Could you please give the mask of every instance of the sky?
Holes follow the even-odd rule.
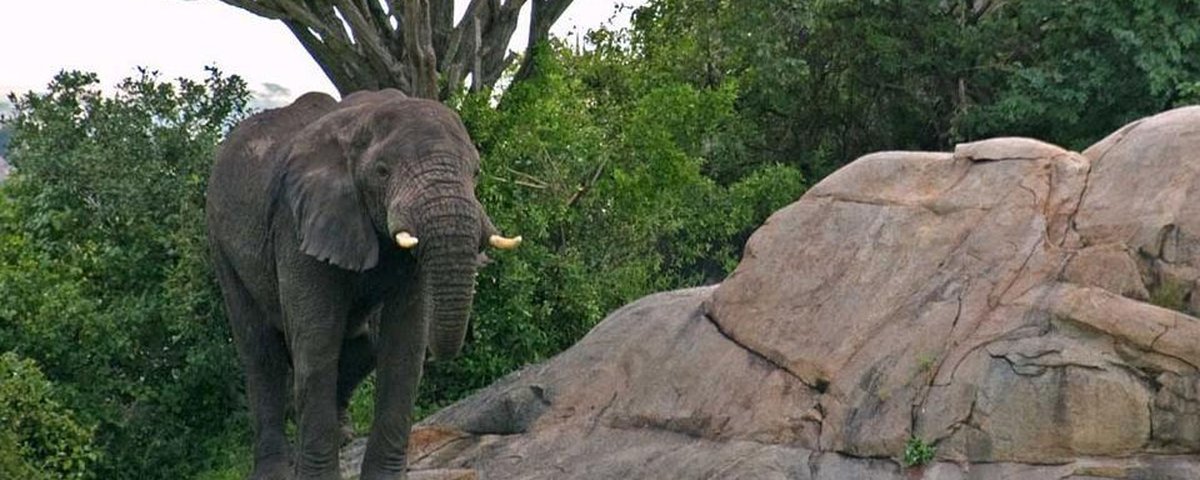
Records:
[[[71,69],[96,72],[105,86],[112,86],[122,79],[134,75],[139,65],[158,71],[166,78],[205,78],[205,65],[215,65],[224,72],[244,77],[262,105],[282,104],[308,91],[322,91],[336,95],[336,90],[282,22],[265,19],[215,0],[0,0],[0,99],[15,91],[42,90],[58,70]],[[552,30],[559,37],[575,32],[581,33],[612,20],[617,27],[628,25],[629,9],[614,17],[617,4],[639,6],[646,0],[575,0]],[[511,48],[524,46],[530,8],[527,4]],[[456,5],[460,12],[468,1],[459,0]]]

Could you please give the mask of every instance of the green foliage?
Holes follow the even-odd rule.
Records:
[[[39,480],[46,477],[34,467],[23,455],[20,440],[14,432],[5,430],[0,432],[0,478],[15,478]]]
[[[89,468],[99,458],[93,447],[93,430],[77,422],[73,412],[62,405],[55,387],[46,379],[33,361],[21,358],[11,351],[0,355],[0,478],[21,479],[92,479]]]
[[[793,165],[815,179],[869,151],[904,149],[943,150],[958,142],[1001,135],[1033,136],[1076,149],[1089,145],[1130,120],[1166,109],[1200,101],[1200,24],[1192,21],[1199,5],[1195,0],[1088,1],[1031,0],[1019,2],[936,2],[832,0],[653,0],[635,13],[632,44],[646,62],[668,78],[703,86],[735,81],[741,86],[736,106],[748,133],[760,135],[750,143],[749,163],[764,161]]]
[[[970,60],[975,73],[967,75],[969,103],[955,122],[960,135],[970,137],[989,136],[1002,133],[1042,137],[1079,150],[1136,118],[1196,101],[1194,82],[1200,72],[1200,26],[1193,20],[1200,3],[1190,0],[1144,0],[1124,2],[1064,2],[1044,0],[1003,5],[977,22],[978,29],[986,33],[977,41],[989,42],[975,47],[978,53]]]
[[[0,282],[0,350],[11,350],[36,360],[81,421],[96,426],[97,449],[104,452],[94,470],[99,478],[180,478],[209,460],[206,441],[234,425],[242,426],[238,372],[207,263],[203,227],[203,192],[216,141],[242,112],[248,93],[238,77],[225,77],[214,69],[206,81],[161,82],[150,72],[120,83],[114,96],[100,95],[95,75],[67,72],[57,75],[46,93],[12,98],[16,108],[11,156],[17,174],[0,189]]]
[[[934,460],[936,453],[936,447],[931,444],[927,443],[919,437],[913,436],[906,441],[902,462],[905,467],[913,467],[925,465]]]

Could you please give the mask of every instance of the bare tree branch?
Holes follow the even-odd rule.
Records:
[[[454,28],[454,14],[455,0],[441,0],[433,2],[431,14],[432,42],[435,52],[445,52],[451,35]],[[439,69],[444,68],[444,57],[439,56]]]
[[[481,8],[484,8],[488,0],[471,0],[467,7],[463,18],[455,28],[450,32],[445,50],[442,50],[443,56],[450,61],[458,61],[459,57],[459,50],[463,37],[470,32],[473,27],[478,29],[478,15]]]
[[[492,0],[493,7],[486,17],[481,17],[481,36],[478,55],[481,65],[480,70],[474,74],[473,80],[487,86],[494,85],[511,62],[508,59],[508,42],[515,30],[518,23],[520,10],[527,0],[510,0],[497,7],[498,0]]]
[[[507,48],[517,25],[521,8],[530,0],[469,0],[464,17],[454,24],[454,0],[387,0],[383,4],[378,0],[220,0],[225,3],[263,17],[283,21],[342,94],[347,94],[361,89],[396,88],[413,96],[446,98],[462,88],[470,74],[472,91],[492,87],[517,56]],[[530,30],[530,47],[548,38],[550,28],[572,2],[568,0],[533,0]],[[531,62],[528,47],[519,78],[529,76]],[[442,82],[438,92],[439,76]]]
[[[273,3],[269,0],[262,1],[248,0],[221,0],[222,2],[245,10],[262,17],[277,20],[286,19],[286,15],[281,11],[273,7]]]
[[[355,32],[358,53],[378,75],[383,76],[389,81],[401,67],[389,48],[389,41],[390,31],[381,31],[375,28],[374,22],[368,19],[369,12],[360,9],[349,0],[337,0],[336,4],[343,17],[349,25],[350,29]],[[381,82],[386,79],[380,78]]]
[[[474,78],[471,87],[471,92],[478,92],[481,88],[482,83],[478,78],[482,69],[482,61],[480,56],[481,32],[479,17],[472,17],[472,41],[471,72]]]
[[[526,79],[532,74],[534,62],[532,52],[543,42],[549,39],[549,32],[552,27],[571,4],[573,0],[534,0],[529,32],[529,45],[527,49],[527,54],[522,63],[521,67],[515,76],[518,81]]]
[[[404,8],[405,16],[408,21],[404,36],[405,50],[411,62],[409,66],[414,73],[413,77],[412,94],[419,97],[438,99],[436,57],[432,44],[432,34],[430,24],[430,15],[429,0],[404,0]]]
[[[340,60],[338,55],[318,38],[308,27],[293,20],[284,20],[284,24],[289,28],[322,69],[330,80],[340,91],[344,88],[355,90],[364,88],[356,84],[357,80],[354,72],[344,71],[347,66]]]

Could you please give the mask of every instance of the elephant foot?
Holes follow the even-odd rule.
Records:
[[[406,472],[404,472],[385,474],[377,473],[371,474],[364,472],[359,478],[359,480],[408,480],[408,476]]]
[[[346,411],[340,411],[338,417],[340,426],[341,440],[340,446],[344,447],[352,442],[357,437],[351,420]]]
[[[391,468],[383,468],[377,465],[371,465],[364,462],[361,475],[358,479],[363,480],[408,480],[407,467],[407,462],[403,462],[398,470]],[[394,463],[388,467],[395,467]]]
[[[249,477],[252,480],[294,480],[295,476],[293,472],[293,467],[287,459],[270,461],[258,461]]]

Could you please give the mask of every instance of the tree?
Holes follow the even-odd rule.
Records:
[[[282,21],[293,33],[321,67],[342,95],[365,89],[395,88],[413,96],[445,99],[463,87],[469,74],[473,91],[492,87],[517,58],[507,48],[517,26],[520,10],[529,0],[470,0],[462,19],[454,23],[455,2],[451,0],[221,0],[263,17]],[[549,30],[573,0],[532,0],[529,42],[517,78],[524,78],[532,69],[531,52],[540,42],[548,39]]]
[[[1193,20],[1197,0],[1159,0],[1064,2],[1057,0],[957,0],[953,1],[851,0],[652,0],[634,12],[631,44],[648,67],[659,69],[667,81],[678,78],[698,87],[734,82],[740,90],[737,106],[746,124],[763,136],[750,144],[752,154],[711,165],[714,179],[739,178],[749,162],[776,162],[796,166],[814,180],[867,152],[895,149],[945,150],[960,142],[1005,135],[1033,136],[1072,148],[1083,148],[1136,118],[1200,100],[1200,26]]]

